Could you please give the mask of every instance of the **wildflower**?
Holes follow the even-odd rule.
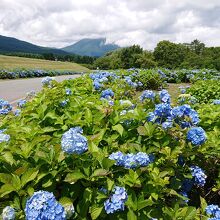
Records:
[[[39,192],[35,192],[30,199],[28,199],[26,204],[25,211],[26,220],[41,219],[49,220],[52,219],[61,220],[65,220],[66,218],[66,213],[64,209],[56,200],[53,194],[54,193],[52,193],[45,191],[37,191]]]
[[[63,107],[66,106],[69,100],[64,100],[59,104]]]
[[[87,138],[82,135],[82,129],[78,127],[74,127],[76,128],[71,128],[66,132],[63,134],[61,142],[62,150],[67,153],[72,154],[72,153],[81,154],[88,150],[88,143]]]
[[[2,219],[5,220],[14,220],[15,218],[15,212],[14,208],[10,207],[11,206],[6,206],[3,210],[2,215]]]
[[[193,143],[191,144],[198,146],[203,144],[206,140],[207,139],[205,131],[200,127],[194,127],[190,129],[187,133],[187,140],[191,142]]]

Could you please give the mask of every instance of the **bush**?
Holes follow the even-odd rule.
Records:
[[[220,81],[216,80],[207,80],[205,81],[199,81],[194,84],[187,92],[194,96],[198,101],[200,103],[211,103],[214,101],[212,100],[220,99]]]
[[[0,143],[0,200],[2,208],[9,205],[16,209],[17,218],[24,219],[24,210],[28,200],[36,192],[42,190],[49,195],[46,191],[54,193],[53,205],[66,207],[73,204],[75,208],[74,219],[149,219],[153,218],[164,219],[201,219],[205,214],[206,203],[217,203],[219,184],[219,158],[215,150],[214,146],[218,147],[213,140],[212,145],[207,141],[200,146],[194,146],[189,140],[198,136],[189,135],[190,127],[181,128],[182,122],[189,122],[185,125],[191,125],[191,117],[195,117],[196,112],[191,109],[190,115],[185,113],[175,118],[170,117],[174,108],[169,104],[170,99],[166,91],[141,101],[136,96],[135,89],[127,78],[111,73],[105,72],[66,81],[59,83],[52,81],[21,110],[20,116],[9,115],[1,118],[0,129],[5,129],[4,133],[10,135],[10,141]],[[111,93],[112,98],[105,96],[101,99],[102,91],[110,89],[115,93]],[[171,122],[172,126],[168,128],[162,127],[164,122]],[[101,87],[96,89],[93,85],[95,81],[101,83]],[[147,118],[153,114],[155,118],[149,122]],[[211,157],[208,151],[212,147],[213,153]],[[176,110],[189,109],[185,106]],[[115,160],[111,159],[110,155],[114,155]],[[83,151],[77,149],[83,146]],[[191,139],[187,140],[187,133]],[[196,121],[194,126],[199,126]],[[64,216],[63,212],[59,212]]]

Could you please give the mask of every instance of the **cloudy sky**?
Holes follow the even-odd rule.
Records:
[[[176,42],[190,42],[194,39],[199,39],[208,46],[220,46],[220,0],[129,0],[0,0],[0,35],[11,36],[43,46],[58,47],[66,46],[75,42],[83,38],[89,38],[106,37],[108,42],[114,42],[122,46],[126,46],[134,44],[139,44],[146,49],[152,49],[156,46],[157,42],[164,39]]]

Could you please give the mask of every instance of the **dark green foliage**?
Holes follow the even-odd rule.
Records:
[[[167,41],[162,41],[158,43],[153,53],[156,61],[157,61],[159,66],[170,68],[177,68],[184,60],[186,53],[186,49],[183,45],[179,44],[177,44]]]

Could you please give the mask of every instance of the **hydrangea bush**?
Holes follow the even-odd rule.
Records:
[[[153,92],[148,91],[143,94],[137,94],[139,87],[134,85],[137,74],[132,69],[129,76],[119,72],[99,72],[58,83],[54,80],[51,86],[43,86],[43,90],[26,103],[19,115],[15,116],[13,112],[1,116],[0,125],[1,134],[10,136],[10,140],[5,136],[0,144],[0,203],[1,210],[8,206],[14,208],[17,219],[50,219],[50,215],[55,219],[126,219],[130,220],[141,219],[207,219],[215,216],[213,212],[205,210],[208,205],[219,205],[219,195],[220,183],[219,179],[220,125],[217,119],[219,115],[219,105],[186,105],[174,106],[167,91]],[[61,106],[61,101],[68,99],[68,104]],[[100,84],[98,90],[95,82]]]

